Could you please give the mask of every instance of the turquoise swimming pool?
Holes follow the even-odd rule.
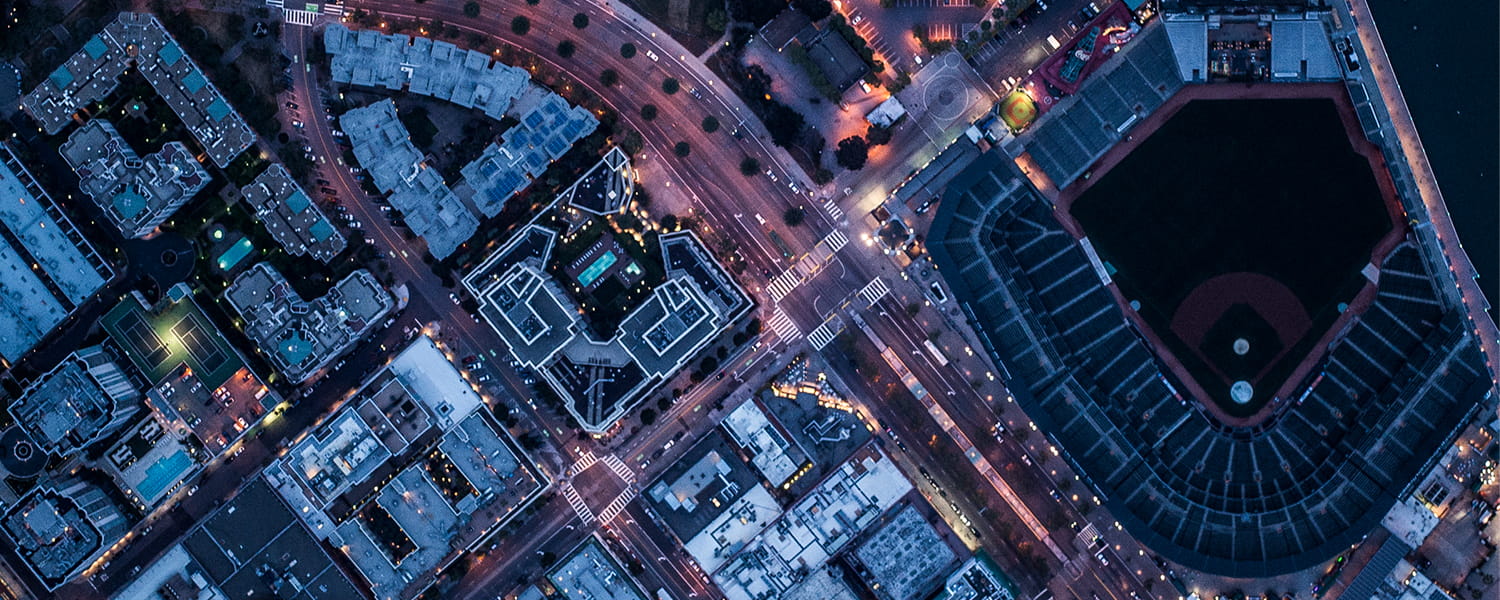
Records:
[[[618,259],[614,252],[606,252],[593,261],[593,263],[582,272],[578,278],[580,284],[585,287],[589,286],[614,264]]]
[[[147,468],[145,476],[141,483],[137,486],[137,490],[148,503],[155,499],[161,492],[174,483],[192,466],[192,460],[185,452],[179,451],[158,460]]]

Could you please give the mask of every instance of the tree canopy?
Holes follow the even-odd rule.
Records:
[[[840,141],[836,153],[836,160],[839,165],[850,170],[861,170],[868,159],[868,145],[864,138],[857,136],[851,136]]]

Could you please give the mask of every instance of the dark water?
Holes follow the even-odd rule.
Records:
[[[1500,6],[1493,0],[1457,0],[1442,2],[1411,0],[1370,0],[1370,5],[1463,245],[1481,276],[1480,282],[1491,304],[1500,305],[1500,196],[1500,123],[1500,70],[1496,51]],[[1492,307],[1492,318],[1500,311]]]

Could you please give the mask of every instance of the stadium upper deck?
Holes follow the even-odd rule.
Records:
[[[1058,446],[1131,533],[1170,560],[1199,570],[1239,577],[1267,576],[1304,568],[1332,556],[1369,532],[1491,389],[1478,344],[1464,323],[1463,312],[1438,293],[1438,284],[1412,238],[1402,243],[1381,261],[1377,298],[1332,346],[1319,365],[1275,416],[1252,427],[1230,427],[1173,389],[1151,349],[1128,322],[1081,243],[1061,227],[1047,201],[1008,162],[989,154],[952,184],[928,239],[936,260],[988,350],[1004,371],[1017,401]]]

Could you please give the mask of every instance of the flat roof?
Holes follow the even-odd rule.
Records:
[[[274,164],[241,189],[241,194],[274,239],[292,256],[309,256],[326,264],[347,247],[347,239],[334,228],[325,213],[318,207],[284,167],[280,163]]]
[[[559,593],[570,600],[646,600],[638,586],[620,566],[618,562],[595,537],[591,537],[557,565],[547,576]]]
[[[363,597],[358,589],[306,527],[279,497],[264,478],[256,477],[206,519],[202,520],[180,543],[194,561],[189,571],[201,574],[227,598],[275,597],[279,594],[297,600],[314,600]]]
[[[120,76],[132,65],[152,85],[161,100],[170,106],[214,163],[222,168],[255,142],[256,137],[215,87],[206,78],[154,15],[147,13],[122,12],[52,73],[47,83],[40,84],[22,99],[22,108],[41,124],[47,133],[56,134],[72,121],[73,115],[84,106],[107,97],[116,88]]]
[[[101,118],[91,120],[73,132],[59,148],[59,153],[80,178],[79,186],[103,212],[109,221],[127,237],[138,238],[149,235],[210,182],[209,174],[180,142],[166,142],[159,151],[140,158],[111,123]]]
[[[379,323],[396,305],[395,300],[366,269],[355,270],[341,280],[325,295],[312,300],[303,300],[283,276],[269,262],[260,262],[238,276],[224,292],[224,298],[244,319],[244,332],[284,375],[294,382],[304,381],[352,347]]]
[[[597,129],[598,121],[589,111],[577,106],[569,106],[561,96],[549,92],[541,101],[520,117],[519,124],[505,133],[500,144],[489,144],[479,157],[460,170],[466,181],[476,192],[473,201],[487,218],[500,213],[506,200],[527,187],[533,179],[542,175],[549,164],[561,157],[568,148]]]
[[[682,540],[690,540],[759,484],[756,475],[740,458],[724,437],[715,431],[706,435],[646,487],[642,495],[677,537]]]
[[[373,30],[352,31],[342,24],[334,23],[324,29],[324,44],[330,57],[329,66],[334,82],[396,90],[406,86],[410,93],[437,98],[467,108],[480,108],[490,118],[500,120],[515,99],[527,89],[530,79],[527,70],[490,60],[490,56],[474,50],[464,50],[447,41],[400,34],[381,34]]]
[[[751,462],[766,480],[774,487],[780,487],[794,476],[807,460],[791,439],[775,426],[756,400],[752,398],[742,403],[723,419],[722,425],[736,443],[751,455]]]
[[[940,538],[936,529],[926,521],[915,507],[908,505],[897,512],[893,518],[855,550],[855,556],[873,576],[871,587],[877,596],[886,600],[921,600],[934,591],[957,559],[957,554]]]
[[[140,395],[126,376],[103,351],[96,348],[79,351],[87,352],[88,362],[78,354],[69,355],[64,361],[28,387],[20,398],[9,405],[8,411],[18,425],[27,431],[31,438],[49,449],[65,455],[88,446],[122,425],[122,421],[137,412]]]
[[[0,224],[19,245],[5,244],[0,249],[0,270],[4,275],[0,293],[0,358],[13,363],[26,353],[70,313],[93,297],[114,275],[113,269],[92,247],[34,178],[8,144],[0,143]],[[28,266],[34,263],[41,268],[33,270]]]
[[[774,522],[764,524],[755,538],[733,550],[733,555],[716,569],[704,564],[729,600],[752,600],[766,592],[781,594],[795,584],[797,571],[823,565],[884,514],[894,503],[914,488],[891,459],[873,445],[867,445],[794,504]]]
[[[751,305],[747,294],[729,277],[690,231],[659,236],[666,280],[624,318],[611,339],[597,341],[581,323],[580,310],[545,270],[557,233],[533,222],[500,247],[462,281],[480,303],[480,313],[506,342],[516,360],[537,369],[587,431],[604,432],[642,397],[684,366],[700,350]]]
[[[378,189],[389,194],[391,205],[402,213],[409,227],[427,241],[429,253],[440,259],[451,254],[478,230],[479,220],[443,181],[442,175],[424,163],[423,154],[414,147],[405,128],[398,119],[394,102],[388,98],[367,106],[346,111],[338,120],[351,141],[356,159],[367,171]]]

